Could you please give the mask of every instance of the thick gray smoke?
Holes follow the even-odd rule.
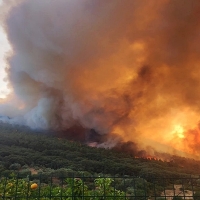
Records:
[[[198,122],[200,106],[199,100],[200,96],[199,90],[200,86],[199,76],[200,50],[200,0],[188,1],[176,0],[96,0],[24,0],[11,6],[10,11],[4,15],[4,25],[14,52],[8,59],[9,66],[8,73],[10,84],[13,89],[12,97],[9,97],[7,103],[1,106],[2,115],[8,115],[13,123],[22,123],[33,128],[63,130],[78,124],[85,128],[94,129],[101,134],[110,133],[115,133],[121,136],[126,140],[138,141],[153,145],[163,140],[168,144],[172,138],[172,134],[174,127],[178,137],[181,128],[192,128]],[[191,120],[186,120],[187,115]]]
[[[15,54],[9,59],[10,67],[9,72],[9,78],[15,94],[22,102],[22,106],[21,111],[24,117],[20,118],[27,125],[33,128],[52,129],[56,129],[69,127],[78,122],[83,126],[89,128],[94,128],[98,131],[105,133],[110,132],[113,124],[122,118],[128,111],[122,111],[129,109],[129,105],[123,100],[119,100],[120,96],[113,90],[116,90],[116,80],[122,71],[117,69],[122,67],[124,60],[119,66],[115,66],[118,62],[120,58],[116,57],[122,53],[120,49],[127,37],[134,24],[129,24],[129,16],[134,21],[134,11],[137,7],[138,2],[127,1],[127,5],[120,1],[113,1],[109,3],[105,1],[78,0],[72,1],[67,0],[51,1],[47,0],[41,1],[37,1],[27,0],[11,9],[6,21],[7,27],[7,32]],[[104,106],[114,106],[109,104],[118,104],[109,111],[104,110]],[[121,14],[121,6],[127,9],[130,5],[127,15],[125,9]]]

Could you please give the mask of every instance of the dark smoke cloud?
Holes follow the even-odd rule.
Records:
[[[184,111],[188,116],[192,115],[197,121],[199,116],[200,82],[198,77],[200,60],[199,54],[200,50],[200,4],[199,0],[188,1],[178,0],[142,0],[115,0],[111,1],[101,0],[42,0],[26,0],[12,7],[6,17],[5,24],[8,37],[13,49],[13,54],[8,59],[9,64],[8,77],[18,103],[8,114],[14,122],[24,124],[33,128],[62,130],[78,125],[88,129],[93,129],[101,134],[112,133],[118,134],[126,141],[131,140],[147,144],[154,140],[165,140],[166,127],[172,127],[171,122],[175,123],[173,117],[177,118],[185,122],[177,113]],[[6,103],[10,106],[9,101],[13,103],[13,97]],[[2,110],[7,105],[1,105]]]

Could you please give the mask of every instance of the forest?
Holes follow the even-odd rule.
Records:
[[[36,131],[33,131],[26,127],[14,126],[4,123],[0,123],[0,174],[8,174],[13,172],[30,173],[30,168],[38,171],[44,174],[53,174],[51,173],[66,175],[73,172],[78,173],[95,174],[99,173],[113,175],[126,175],[138,177],[162,177],[163,175],[166,177],[175,177],[192,175],[196,175],[200,174],[200,161],[176,156],[171,156],[170,160],[166,161],[158,159],[141,157],[141,158],[136,157],[131,153],[123,152],[123,149],[108,149],[91,147],[76,141],[71,141],[64,138],[59,138],[54,135],[44,133]]]
[[[88,198],[99,199],[108,192],[109,198],[122,199],[148,199],[156,195],[158,199],[166,199],[162,195],[164,190],[173,191],[173,188],[181,184],[183,189],[177,192],[178,197],[173,192],[172,199],[183,199],[179,196],[187,193],[184,192],[189,190],[188,196],[192,190],[194,199],[199,199],[200,191],[200,181],[199,177],[200,171],[200,161],[171,155],[170,159],[166,161],[160,159],[140,157],[133,152],[127,151],[126,143],[119,148],[108,149],[92,147],[80,142],[70,140],[48,132],[34,131],[26,127],[7,124],[0,122],[0,189],[5,197],[19,195],[19,198],[26,199],[28,194],[32,198],[38,198],[47,195],[47,199],[58,199],[63,198],[70,199],[75,195],[73,191],[80,191],[76,194],[78,199],[82,199],[85,194],[89,195]],[[30,189],[30,187],[37,185],[37,189]],[[104,186],[108,180],[109,184]],[[68,189],[65,190],[66,184]],[[16,187],[18,192],[16,194]],[[3,177],[9,177],[8,179]]]

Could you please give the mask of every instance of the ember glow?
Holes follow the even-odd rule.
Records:
[[[199,131],[200,111],[200,83],[199,79],[200,67],[200,1],[196,0],[189,1],[175,0],[125,0],[113,0],[109,1],[103,0],[60,0],[56,1],[42,0],[26,0],[14,1],[6,0],[5,9],[9,10],[1,19],[14,53],[6,59],[9,64],[8,77],[13,93],[8,96],[7,101],[0,105],[0,114],[12,118],[0,117],[5,121],[27,125],[33,128],[42,129],[65,130],[78,124],[84,128],[94,130],[100,134],[111,136],[104,145],[112,146],[117,144],[118,138],[125,142],[134,141],[140,149],[147,149],[150,157],[154,157],[154,151],[166,152],[200,159],[200,153],[199,145],[200,139]]]

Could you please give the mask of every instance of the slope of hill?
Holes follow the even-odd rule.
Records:
[[[19,170],[25,168],[24,166],[35,168],[45,169],[46,168],[54,170],[67,169],[76,172],[80,171],[90,173],[102,173],[114,175],[115,174],[123,174],[137,176],[155,176],[159,177],[164,176],[168,177],[183,176],[193,174],[200,174],[200,161],[193,160],[176,156],[172,156],[170,161],[165,161],[147,158],[136,158],[131,154],[123,152],[123,149],[118,150],[114,149],[106,149],[90,147],[81,143],[67,140],[63,138],[59,138],[39,132],[35,132],[23,127],[13,126],[4,123],[0,123],[0,173],[7,173],[13,170]]]

